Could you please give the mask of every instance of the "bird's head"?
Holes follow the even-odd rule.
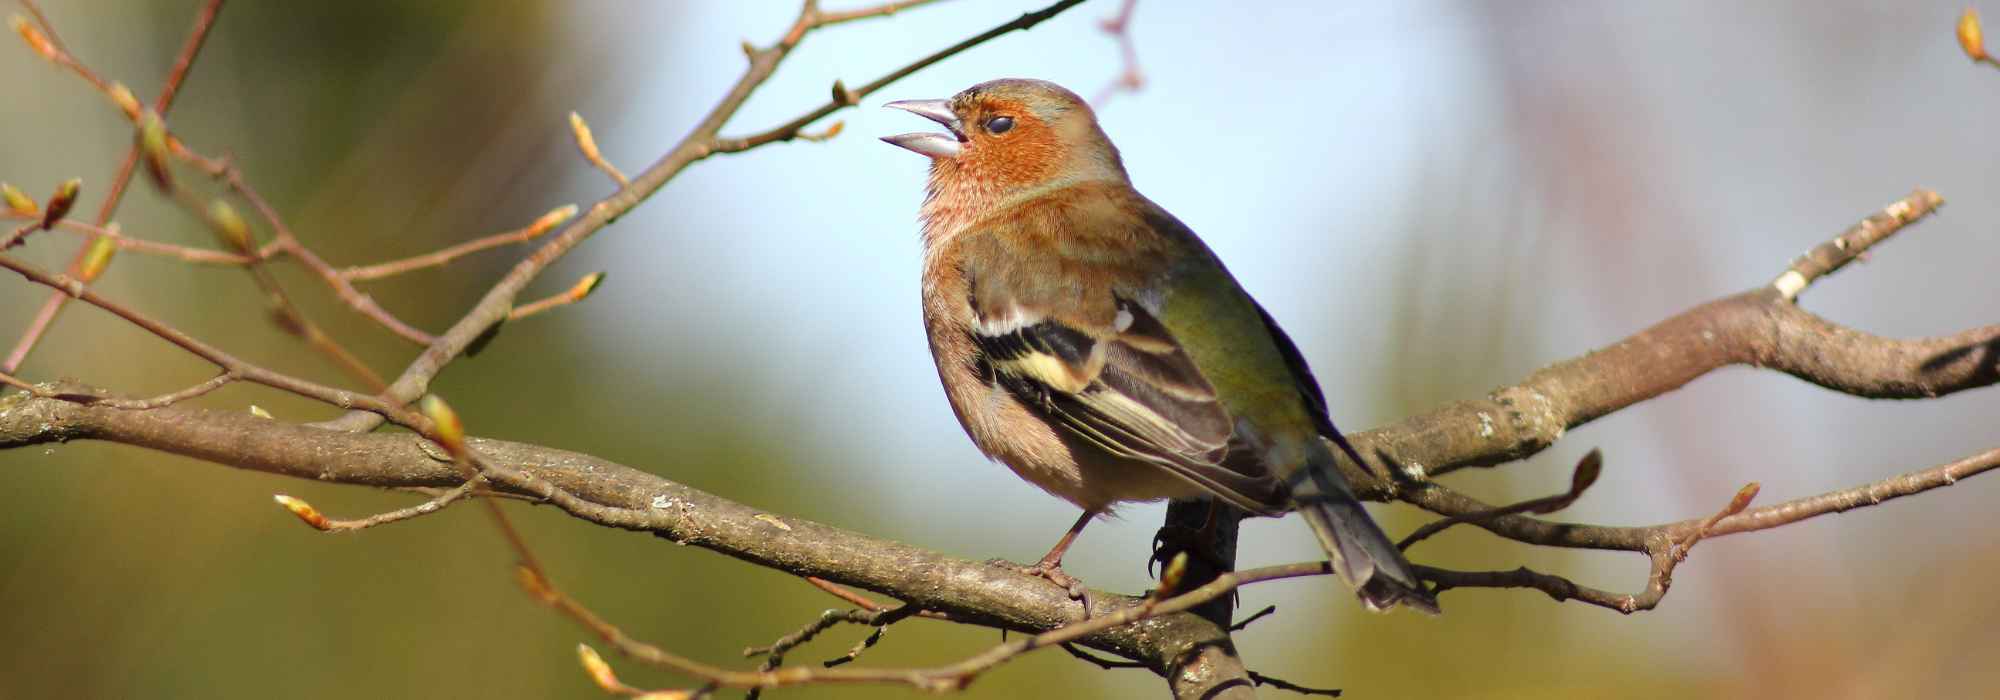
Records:
[[[1097,123],[1090,106],[1071,91],[1043,80],[1004,79],[977,84],[950,98],[938,100],[907,100],[889,103],[884,106],[905,110],[939,123],[949,133],[921,132],[882,137],[885,142],[928,156],[932,160],[931,187],[933,198],[969,198],[985,205],[1078,182],[1127,179],[1119,155]]]

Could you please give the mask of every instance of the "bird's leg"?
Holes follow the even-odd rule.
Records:
[[[1221,524],[1221,504],[1211,499],[1205,499],[1207,504],[1206,515],[1201,526],[1197,528],[1190,528],[1184,525],[1169,524],[1164,526],[1156,533],[1153,543],[1153,552],[1148,565],[1148,573],[1152,574],[1154,565],[1165,566],[1178,553],[1185,552],[1200,559],[1218,571],[1227,571],[1233,569],[1233,561],[1222,556],[1217,550],[1217,531]]]
[[[1090,602],[1087,596],[1087,591],[1082,582],[1064,572],[1061,567],[1063,557],[1085,526],[1095,518],[1097,511],[1085,511],[1044,557],[1035,564],[1021,569],[1023,573],[1044,578],[1065,589],[1071,598],[1084,603],[1086,617],[1089,613]]]

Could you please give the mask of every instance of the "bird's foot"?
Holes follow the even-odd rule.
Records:
[[[1177,554],[1184,552],[1204,563],[1214,571],[1228,571],[1233,569],[1233,562],[1227,560],[1217,551],[1212,528],[1192,528],[1168,524],[1157,531],[1153,541],[1153,550],[1148,562],[1148,574],[1156,576],[1154,566],[1165,568]]]
[[[1045,579],[1065,590],[1070,598],[1082,604],[1085,618],[1089,618],[1093,605],[1088,589],[1080,580],[1064,571],[1059,560],[1044,559],[1032,565],[1024,565],[1003,559],[993,559],[987,564],[1008,569],[1027,575]]]

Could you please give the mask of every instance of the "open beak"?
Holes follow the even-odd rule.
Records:
[[[936,122],[945,127],[951,133],[923,132],[909,133],[883,137],[883,141],[935,159],[952,159],[959,156],[962,143],[966,140],[958,117],[951,109],[948,100],[905,100],[887,103],[884,107],[905,110]]]

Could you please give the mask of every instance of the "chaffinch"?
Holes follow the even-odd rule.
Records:
[[[1190,229],[1132,188],[1120,158],[1086,102],[1062,87],[1038,80],[1004,79],[976,85],[947,100],[908,100],[887,104],[937,122],[948,131],[885,136],[884,141],[930,157],[927,195],[921,207],[923,248],[922,304],[928,339],[949,404],[977,447],[1031,483],[1082,508],[1084,513],[1032,571],[1080,594],[1081,587],[1060,569],[1063,553],[1085,525],[1120,502],[1207,497],[1259,514],[1301,513],[1344,580],[1371,610],[1402,604],[1435,613],[1437,603],[1335,469],[1334,448],[1367,466],[1330,420],[1323,395],[1297,348]]]

